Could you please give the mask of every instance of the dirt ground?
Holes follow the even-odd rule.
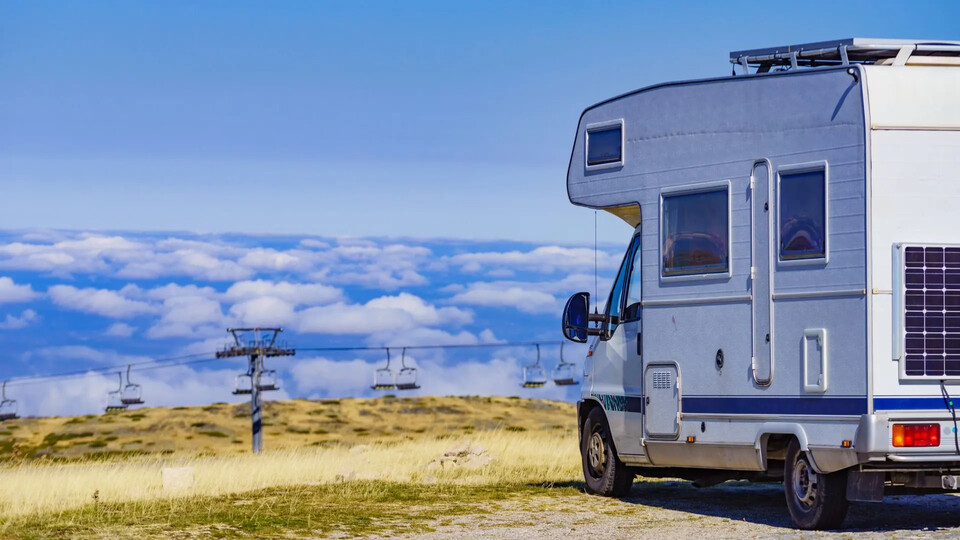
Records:
[[[488,515],[460,516],[448,519],[439,516],[435,532],[408,536],[429,539],[478,538],[487,539],[542,538],[684,538],[724,539],[763,538],[960,538],[960,495],[894,495],[886,497],[883,503],[852,503],[843,530],[824,532],[799,531],[792,529],[780,484],[755,484],[732,482],[705,489],[695,489],[687,482],[637,482],[629,498],[620,500],[577,494],[500,503]]]

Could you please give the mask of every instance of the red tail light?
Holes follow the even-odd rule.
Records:
[[[940,445],[940,424],[894,424],[892,430],[894,447],[932,447]]]

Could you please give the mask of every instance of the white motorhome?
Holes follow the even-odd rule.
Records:
[[[730,53],[735,76],[655,85],[590,106],[581,116],[568,169],[567,188],[572,204],[613,212],[635,229],[602,314],[590,313],[588,292],[572,296],[563,315],[565,338],[590,344],[578,409],[584,472],[588,489],[602,495],[623,495],[636,475],[684,477],[707,485],[734,478],[783,481],[789,514],[799,528],[834,528],[842,524],[849,501],[879,501],[887,487],[955,490],[960,482],[960,445],[953,399],[960,399],[960,43],[859,38]]]

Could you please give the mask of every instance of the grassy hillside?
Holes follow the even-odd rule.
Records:
[[[387,396],[376,399],[303,400],[267,402],[264,408],[264,444],[267,449],[291,449],[396,442],[421,438],[448,438],[494,430],[521,432],[567,432],[575,430],[575,406],[570,403],[495,397],[430,397],[400,398]],[[42,460],[67,461],[145,456],[167,456],[172,457],[224,455],[250,452],[250,403],[190,407],[132,409],[119,413],[73,417],[23,418],[0,424],[0,461],[13,462]]]
[[[265,405],[265,453],[250,454],[249,405],[220,404],[189,408],[150,408],[107,415],[66,418],[26,418],[2,424],[3,461],[0,465],[0,537],[168,537],[220,531],[213,536],[268,536],[390,533],[429,530],[437,514],[486,513],[489,502],[547,492],[549,486],[570,485],[580,477],[574,404],[513,398],[448,397],[274,401]],[[163,469],[182,466],[190,469],[190,486],[172,488],[163,482]]]

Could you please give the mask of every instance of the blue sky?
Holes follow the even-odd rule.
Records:
[[[626,91],[663,81],[727,75],[729,50],[857,36],[956,40],[960,6],[957,2],[481,2],[88,2],[36,2],[0,2],[0,283],[0,341],[11,355],[2,376],[103,365],[210,348],[228,323],[255,322],[285,324],[295,344],[360,344],[555,339],[560,303],[568,294],[591,286],[591,268],[581,249],[593,243],[593,212],[569,205],[563,183],[577,120],[585,106]],[[493,351],[465,354],[424,353],[414,360],[434,370],[430,393],[515,393],[516,371],[530,351]],[[375,354],[306,359],[282,365],[289,395],[362,395]],[[222,400],[234,366],[213,365],[145,374],[168,404]],[[110,382],[93,377],[82,385],[22,388],[35,414],[92,410]],[[615,218],[600,215],[601,289],[616,264],[630,230]],[[364,329],[323,330],[319,323],[348,321],[363,320]]]

